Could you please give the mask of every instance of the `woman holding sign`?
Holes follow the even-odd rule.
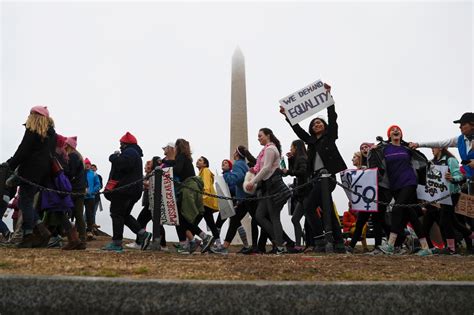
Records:
[[[451,255],[456,253],[455,246],[455,234],[454,229],[456,228],[462,234],[466,241],[471,241],[474,237],[474,231],[473,233],[464,225],[457,220],[455,216],[455,208],[459,200],[461,191],[459,183],[463,182],[464,177],[460,170],[458,160],[445,148],[432,148],[432,150],[434,157],[432,161],[434,165],[446,165],[449,167],[449,171],[445,174],[445,178],[450,182],[449,187],[449,191],[451,194],[452,205],[441,204],[441,207],[439,211],[439,220],[440,226],[444,233],[448,249],[446,253]],[[425,233],[429,231],[428,227],[431,228],[429,223],[425,228]],[[426,223],[424,219],[422,223]]]
[[[326,233],[324,233],[323,224],[321,219],[316,213],[316,209],[323,206],[323,193],[320,181],[314,180],[312,190],[304,200],[303,206],[306,216],[315,236],[315,251],[320,252],[337,252],[346,253],[339,222],[334,210],[332,197],[330,194],[335,188],[335,174],[336,174],[348,168],[340,154],[335,142],[338,138],[338,131],[337,116],[334,105],[327,107],[328,117],[328,122],[319,117],[312,119],[307,132],[298,124],[292,125],[286,116],[284,108],[280,106],[280,112],[283,114],[297,136],[307,144],[308,148],[308,162],[307,173],[310,178],[315,179],[325,173],[329,173],[332,179],[329,184],[330,209],[325,210],[328,216],[327,220]],[[324,84],[325,89],[330,92],[331,88],[328,84]]]

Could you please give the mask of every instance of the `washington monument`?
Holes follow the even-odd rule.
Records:
[[[230,158],[232,161],[233,154],[238,145],[243,145],[248,148],[247,106],[246,99],[245,65],[244,57],[242,52],[238,46],[234,52],[232,59],[232,70],[231,93],[231,107],[230,142]]]

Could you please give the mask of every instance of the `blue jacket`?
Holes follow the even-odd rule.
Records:
[[[244,160],[236,160],[233,166],[232,171],[224,173],[223,176],[230,189],[230,187],[235,187],[235,196],[238,198],[245,198],[249,196],[248,194],[244,192],[243,188],[243,184],[246,174],[249,169],[247,165]]]
[[[462,160],[469,160],[474,159],[474,151],[470,150],[468,154],[467,151],[466,145],[464,141],[464,135],[460,135],[458,139],[458,148],[459,154]],[[470,178],[474,176],[474,170],[472,169],[467,165],[463,165],[463,167],[466,172],[468,178]]]
[[[90,170],[86,170],[86,184],[87,192],[85,196],[85,199],[94,199],[95,197],[95,193],[96,193],[100,190],[101,186],[99,178],[93,171],[89,169]]]

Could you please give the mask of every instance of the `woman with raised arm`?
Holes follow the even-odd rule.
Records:
[[[329,173],[333,180],[330,181],[329,188],[331,193],[335,188],[335,174],[347,169],[347,167],[336,145],[336,141],[338,138],[338,131],[337,116],[334,105],[327,107],[328,117],[328,122],[319,117],[312,119],[307,132],[298,124],[291,125],[290,121],[286,118],[296,135],[308,145],[308,165],[307,170],[309,178],[314,179],[318,177],[325,172]],[[315,235],[315,251],[320,252],[335,252],[345,253],[344,241],[342,237],[340,225],[333,208],[330,212],[331,231],[324,231],[321,218],[316,213],[316,209],[323,206],[321,183],[319,180],[314,180],[312,189],[305,199],[303,206],[305,210],[305,215]],[[331,89],[328,84],[323,84],[329,94]],[[280,112],[286,117],[284,108],[280,106]],[[330,204],[333,205],[332,195],[330,198]]]

